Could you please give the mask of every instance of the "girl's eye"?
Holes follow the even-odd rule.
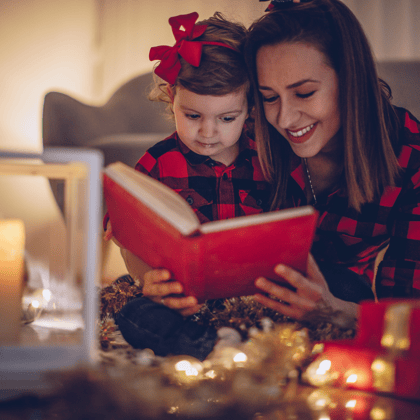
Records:
[[[304,93],[297,93],[296,96],[303,99],[311,97],[315,92],[316,91],[310,91],[312,92]]]
[[[263,102],[270,103],[274,103],[278,98],[278,96],[274,96],[268,97],[263,96]]]
[[[226,123],[229,123],[235,121],[236,118],[231,116],[225,116],[227,117],[222,117],[221,120]]]
[[[198,119],[201,116],[198,114],[185,114],[187,118],[194,120]]]

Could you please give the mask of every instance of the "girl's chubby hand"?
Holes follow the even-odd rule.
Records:
[[[108,241],[112,239],[113,238],[113,234],[112,229],[111,222],[108,220],[105,232],[104,231],[103,239],[106,241]]]
[[[128,271],[132,278],[137,279],[142,286],[142,291],[144,296],[157,303],[163,304],[172,309],[176,310],[186,317],[195,313],[200,309],[202,305],[198,303],[196,298],[192,296],[186,297],[182,295],[183,290],[182,286],[179,282],[172,280],[169,271],[165,269],[153,269],[148,266],[137,257],[126,249],[117,241],[113,235],[111,223],[108,221],[106,230],[103,237],[105,241],[112,240],[116,245],[120,247],[122,256],[126,265]]]
[[[106,241],[112,240],[115,244],[121,248],[123,248],[123,247],[116,239],[113,234],[111,222],[108,220],[106,229],[103,236],[103,239]]]
[[[202,304],[198,303],[196,298],[192,296],[187,297],[182,295],[183,289],[182,285],[178,282],[172,279],[169,271],[165,269],[154,269],[144,274],[143,295],[153,301],[164,305],[179,312],[186,317],[195,313],[201,308]]]
[[[354,326],[357,320],[358,304],[344,301],[333,296],[324,277],[320,271],[312,255],[309,255],[308,264],[308,272],[306,277],[302,274],[287,266],[280,264],[275,267],[275,273],[287,281],[296,290],[291,290],[265,278],[258,278],[255,283],[257,287],[261,289],[264,294],[259,294],[255,295],[255,299],[262,304],[283,314],[293,319],[298,320],[323,319],[343,327],[350,327]],[[270,295],[278,300],[273,299],[266,295]]]

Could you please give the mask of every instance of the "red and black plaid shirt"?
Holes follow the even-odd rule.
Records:
[[[195,212],[201,223],[260,213],[268,210],[270,195],[269,185],[264,179],[258,159],[254,141],[244,135],[240,138],[240,152],[235,162],[228,166],[215,161],[209,157],[196,154],[183,144],[175,131],[171,136],[151,147],[137,163],[135,169],[160,181],[177,192],[188,202]]]
[[[375,283],[378,297],[404,297],[413,296],[413,288],[420,292],[420,123],[412,115],[402,108],[396,108],[402,125],[399,156],[398,160],[403,172],[395,188],[387,188],[378,202],[366,204],[359,213],[349,208],[346,194],[340,189],[318,200],[316,207],[320,215],[317,236],[312,251],[317,260],[342,264],[372,281],[375,258],[379,251],[389,243],[389,247],[379,268]],[[291,174],[290,191],[294,206],[307,205],[304,191],[305,187],[305,174],[299,159]]]

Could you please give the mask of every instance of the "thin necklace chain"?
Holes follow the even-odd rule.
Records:
[[[307,162],[307,158],[303,158],[305,166],[306,172],[310,187],[314,201],[314,205],[318,204],[317,203],[317,198],[312,184],[311,177],[308,166]]]

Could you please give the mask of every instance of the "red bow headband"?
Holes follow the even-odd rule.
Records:
[[[222,42],[200,41],[194,40],[199,37],[205,32],[207,25],[195,25],[198,18],[198,13],[194,12],[189,14],[172,17],[169,20],[176,42],[174,46],[158,46],[150,48],[149,57],[150,61],[157,60],[161,60],[159,65],[154,70],[159,77],[171,84],[175,84],[178,75],[181,68],[181,64],[178,55],[182,56],[188,63],[196,67],[200,65],[203,45],[219,45],[236,51],[236,49]]]

